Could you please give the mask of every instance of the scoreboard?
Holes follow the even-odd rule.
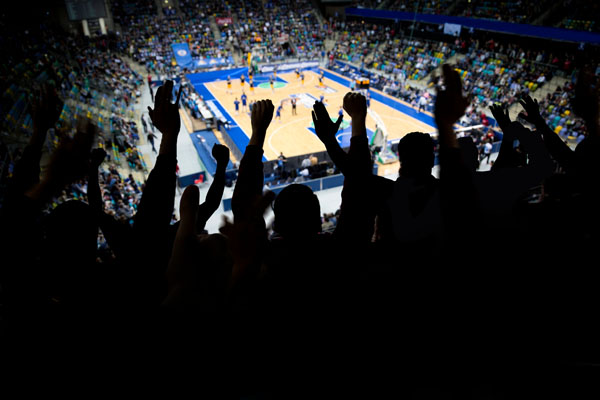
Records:
[[[73,21],[78,21],[86,19],[94,19],[105,18],[107,15],[104,2],[103,0],[65,0],[65,4],[69,19]]]

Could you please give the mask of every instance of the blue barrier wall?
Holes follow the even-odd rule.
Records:
[[[215,144],[219,144],[220,142],[211,130],[203,130],[191,133],[190,137],[205,168],[211,175],[215,175],[217,164],[212,155],[212,149]],[[230,161],[227,168],[232,168],[233,166]]]
[[[345,12],[347,16],[353,16],[367,18],[373,18],[397,20],[402,21],[411,21],[415,20],[419,22],[442,24],[446,23],[457,24],[467,27],[477,29],[524,36],[537,37],[547,39],[580,43],[580,42],[600,44],[600,33],[581,31],[566,29],[505,22],[483,19],[430,14],[425,14],[384,10],[365,9],[355,8],[346,8]]]
[[[206,180],[206,174],[203,170],[202,172],[197,173],[181,177],[180,176],[178,180],[179,182],[179,186],[182,188],[186,187],[192,184],[194,184],[195,181],[202,176],[202,181],[205,182]]]

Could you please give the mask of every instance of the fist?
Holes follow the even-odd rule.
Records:
[[[346,112],[350,115],[352,119],[361,118],[366,118],[367,110],[366,99],[363,95],[359,93],[349,92],[344,96],[343,103],[343,107]]]
[[[101,148],[97,148],[91,151],[91,163],[92,167],[97,168],[104,160],[107,154],[105,150]]]
[[[251,120],[252,127],[253,131],[259,132],[266,131],[272,119],[274,110],[274,106],[271,100],[267,99],[256,102],[252,109]]]
[[[225,146],[220,144],[215,144],[212,149],[212,155],[217,162],[219,164],[223,163],[225,164],[229,162],[229,151],[228,147]]]

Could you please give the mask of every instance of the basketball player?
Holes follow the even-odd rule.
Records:
[[[304,74],[302,71],[300,75],[301,81],[302,86],[304,86]]]
[[[245,76],[242,74],[240,78],[240,82],[242,89],[243,89],[245,81]]]
[[[292,115],[297,115],[297,112],[296,107],[297,101],[295,97],[292,97],[291,99],[292,111]]]
[[[280,104],[277,109],[276,112],[276,116],[274,117],[280,120],[281,120],[281,115],[282,105]]]
[[[254,84],[253,80],[250,80],[249,82],[250,92],[252,96],[254,93]]]
[[[269,81],[272,92],[274,92],[274,80],[272,76],[269,79]]]
[[[239,108],[240,102],[236,96],[234,103],[236,114],[237,115],[239,115]]]
[[[242,107],[242,111],[246,111],[247,105],[247,96],[244,91],[241,96]]]
[[[228,94],[232,94],[231,84],[231,80],[229,75],[227,78],[227,92]]]

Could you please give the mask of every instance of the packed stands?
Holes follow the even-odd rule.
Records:
[[[558,26],[562,28],[596,32],[600,32],[600,6],[597,2],[581,0],[569,0],[564,2],[563,6],[560,10],[565,12],[560,16],[564,18],[559,22]]]
[[[213,233],[204,228],[220,208],[228,178],[229,150],[212,137],[215,174],[207,191],[191,183],[177,196],[178,137],[181,128],[180,107],[170,102],[174,82],[166,80],[157,92],[152,117],[161,133],[161,150],[150,173],[136,147],[141,138],[134,106],[145,81],[134,62],[168,77],[181,72],[171,63],[170,42],[181,40],[196,44],[196,55],[213,56],[223,51],[206,19],[236,13],[231,35],[243,50],[267,44],[272,58],[315,54],[323,38],[308,2],[252,1],[230,10],[222,3],[180,3],[184,13],[158,18],[153,1],[114,1],[112,6],[121,33],[94,38],[63,32],[51,24],[34,26],[29,14],[21,16],[25,29],[1,16],[0,116],[2,120],[0,143],[0,313],[2,340],[9,346],[34,336],[33,344],[50,343],[64,354],[61,340],[83,339],[87,344],[149,339],[142,362],[166,353],[168,362],[152,364],[156,371],[200,361],[227,379],[217,384],[221,397],[240,399],[307,397],[331,393],[330,397],[405,398],[597,398],[598,335],[592,321],[597,313],[598,286],[593,265],[599,241],[600,69],[594,51],[569,44],[576,56],[562,52],[563,44],[496,38],[494,33],[472,33],[448,42],[418,29],[408,37],[373,22],[339,24],[340,39],[332,68],[347,75],[366,74],[378,89],[413,102],[426,92],[437,93],[430,101],[436,140],[427,132],[408,132],[396,145],[401,164],[394,179],[375,175],[367,133],[367,101],[357,90],[344,94],[343,108],[351,120],[350,150],[342,150],[336,136],[339,129],[321,102],[312,104],[314,131],[327,154],[262,162],[268,129],[272,129],[274,106],[268,98],[254,103],[250,119],[253,129],[236,173],[230,213]],[[478,17],[528,21],[541,10],[525,10],[523,2],[474,1],[467,12]],[[324,179],[338,170],[344,185],[334,212],[325,212],[308,178]],[[484,124],[489,104],[504,138],[492,160],[490,131],[464,137],[455,124]],[[559,73],[566,82],[535,102],[529,95],[539,95]],[[79,115],[93,121],[71,138],[67,129]],[[521,111],[516,121],[505,110],[511,105]],[[210,378],[201,380],[201,392],[210,386]],[[196,11],[205,14],[186,27]],[[179,219],[172,217],[178,196]],[[227,316],[215,323],[206,320],[218,315]],[[75,364],[89,375],[85,361]],[[439,174],[433,175],[437,150]],[[361,5],[378,6],[381,2],[365,1]],[[576,137],[574,149],[564,141]],[[189,89],[184,100],[196,100]],[[339,323],[347,313],[350,324]]]

